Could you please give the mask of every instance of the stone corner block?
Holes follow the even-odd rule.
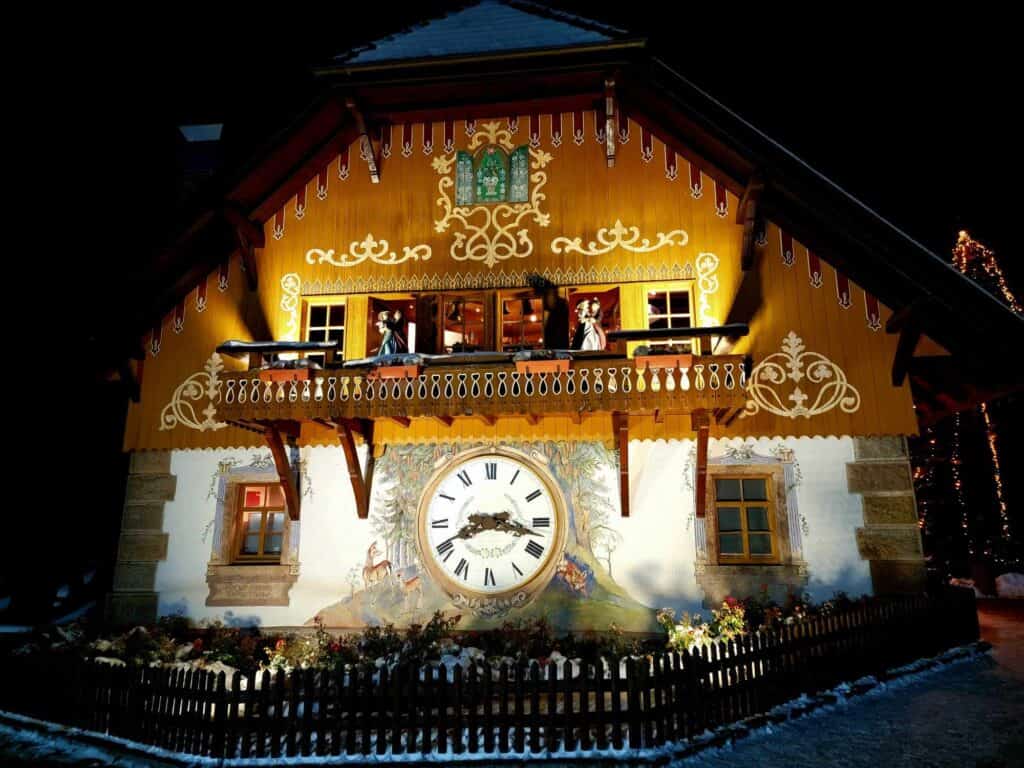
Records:
[[[913,495],[908,494],[901,495],[867,495],[863,497],[864,522],[868,525],[917,524],[918,520],[918,514]]]
[[[176,490],[176,477],[169,474],[141,474],[128,476],[126,488],[126,503],[157,502],[169,501],[174,499]]]
[[[848,489],[851,493],[908,492],[912,491],[912,482],[909,462],[904,461],[874,462],[853,462],[846,465],[847,473]]]
[[[874,436],[872,437],[854,437],[854,452],[857,460],[896,459],[907,457],[904,438],[900,436]]]
[[[115,593],[107,594],[105,609],[106,619],[108,623],[114,626],[128,626],[147,625],[155,623],[158,611],[158,596],[156,592],[136,593]]]
[[[131,592],[155,592],[155,587],[157,566],[157,562],[118,562],[115,567],[113,582],[113,589],[114,593]]]
[[[923,554],[919,527],[913,525],[883,526],[868,526],[856,529],[855,533],[859,553],[862,559],[874,561],[889,561],[898,560],[923,561]]]
[[[123,531],[120,538],[118,550],[118,561],[139,562],[154,562],[166,559],[169,539],[169,533],[150,531]]]
[[[874,594],[879,595],[906,594],[920,594],[926,591],[927,577],[924,561],[871,561],[870,570]]]
[[[135,504],[126,504],[123,509],[122,530],[131,530],[162,531],[164,516],[164,502],[147,502]]]
[[[170,474],[171,462],[171,451],[135,451],[130,454],[129,473],[136,475],[165,475]]]

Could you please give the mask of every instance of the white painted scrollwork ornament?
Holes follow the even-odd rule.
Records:
[[[534,246],[528,231],[523,225],[528,218],[541,227],[548,227],[551,215],[541,210],[541,205],[547,196],[541,191],[548,179],[544,170],[552,159],[551,155],[537,148],[529,147],[530,167],[530,194],[527,202],[508,202],[486,205],[457,205],[453,199],[452,191],[456,184],[453,171],[457,158],[455,152],[433,159],[432,166],[439,175],[437,205],[442,209],[442,216],[433,222],[437,233],[444,233],[455,225],[462,230],[454,232],[450,255],[454,260],[483,262],[489,269],[499,262],[514,258],[525,258],[533,252]],[[471,152],[486,143],[495,144],[510,152],[515,149],[510,131],[499,122],[487,122],[474,132],[467,147]]]
[[[711,314],[709,297],[718,291],[719,281],[716,273],[720,262],[716,254],[708,252],[701,252],[698,257],[696,264],[698,278],[697,283],[699,291],[698,313],[701,326],[705,327],[718,325],[717,319]]]
[[[384,265],[397,265],[409,260],[430,260],[432,253],[431,247],[425,243],[410,247],[403,247],[401,256],[390,249],[388,240],[384,239],[378,240],[370,232],[362,242],[352,241],[347,252],[338,253],[332,249],[327,250],[314,248],[308,250],[305,258],[308,264],[318,264],[327,263],[337,267],[347,268],[356,266],[367,260]]]
[[[793,419],[800,417],[809,418],[837,408],[846,413],[855,413],[859,408],[861,400],[858,390],[848,382],[845,372],[837,365],[822,354],[806,350],[803,340],[791,330],[782,343],[782,351],[768,356],[753,368],[748,384],[748,400],[742,416],[754,415],[762,410]],[[816,386],[818,391],[813,397],[801,389],[800,382]],[[781,392],[789,380],[796,384],[785,398]]]
[[[636,253],[649,253],[668,246],[685,246],[688,241],[688,235],[682,228],[665,233],[657,231],[653,244],[649,238],[641,238],[639,228],[635,226],[627,228],[618,218],[612,227],[599,229],[595,240],[583,245],[581,237],[572,238],[558,237],[551,241],[551,250],[556,254],[576,252],[584,255],[595,256],[606,254],[618,247]]]
[[[159,429],[163,431],[173,429],[179,425],[200,431],[213,431],[225,428],[229,424],[216,421],[216,408],[214,403],[219,395],[220,382],[219,375],[223,369],[223,363],[220,355],[214,352],[204,366],[204,370],[191,375],[176,388],[171,400],[161,412]],[[198,413],[196,412],[197,403],[205,399],[209,401],[206,407]],[[204,417],[201,421],[199,413]]]
[[[290,339],[298,339],[299,331],[298,314],[299,298],[301,283],[298,273],[287,273],[281,279],[282,296],[280,302],[280,308],[286,314],[287,320],[285,328],[285,335]]]

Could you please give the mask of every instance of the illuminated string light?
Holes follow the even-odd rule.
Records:
[[[993,251],[971,238],[967,231],[961,230],[952,252],[954,264],[960,272],[991,292],[999,294],[1009,308],[1018,313],[1024,313],[1024,309],[1009,288]],[[985,424],[986,438],[991,457],[993,470],[992,474],[995,493],[1000,519],[1000,532],[1004,541],[1008,542],[1012,539],[1007,506],[1004,498],[997,435],[986,403],[981,403],[980,410]],[[958,441],[958,430],[959,422],[955,425],[954,438]],[[984,554],[991,554],[991,550],[987,547]]]
[[[1007,506],[1003,494],[1003,489],[1001,477],[1001,470],[996,433],[993,427],[987,404],[983,403],[980,408],[986,427],[986,435],[993,466],[993,479],[1000,516],[1001,528],[1001,534],[1004,540],[1009,541],[1011,536],[1010,526]]]
[[[961,513],[961,526],[965,539],[969,556],[975,555],[975,549],[970,530],[968,508],[965,500],[961,470],[960,439],[960,414],[956,413],[953,417],[952,443],[950,464],[954,490]]]
[[[971,238],[967,231],[963,230],[959,232],[957,243],[953,249],[953,262],[960,272],[971,277],[974,281],[985,284],[983,278],[978,272],[982,272],[990,279],[990,283],[1001,293],[1005,302],[1014,312],[1023,313],[1024,309],[1010,290],[1000,267],[993,252],[985,246]]]

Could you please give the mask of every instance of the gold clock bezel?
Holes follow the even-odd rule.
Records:
[[[515,604],[524,606],[549,583],[563,554],[567,537],[568,518],[564,499],[560,488],[548,469],[542,464],[521,451],[504,447],[482,447],[458,454],[438,467],[426,485],[417,510],[417,545],[420,562],[431,579],[450,597],[454,599],[458,596],[471,601],[510,601],[522,592],[525,597]],[[427,510],[442,480],[467,462],[485,456],[498,456],[521,463],[533,471],[545,486],[552,500],[553,511],[556,521],[556,529],[553,543],[543,564],[527,582],[509,589],[497,592],[484,592],[464,586],[450,577],[436,562],[430,552],[427,522]]]

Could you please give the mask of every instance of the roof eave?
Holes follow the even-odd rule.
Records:
[[[413,59],[399,59],[361,64],[334,63],[314,69],[314,75],[321,78],[344,77],[350,81],[375,80],[375,75],[385,74],[393,79],[403,79],[402,74],[407,73],[410,79],[418,78],[424,68],[439,71],[461,68],[471,64],[477,65],[510,62],[554,61],[560,58],[572,58],[603,53],[618,53],[645,49],[647,42],[646,38],[632,38],[592,44],[538,48],[488,53],[460,54],[442,57],[421,57]]]

